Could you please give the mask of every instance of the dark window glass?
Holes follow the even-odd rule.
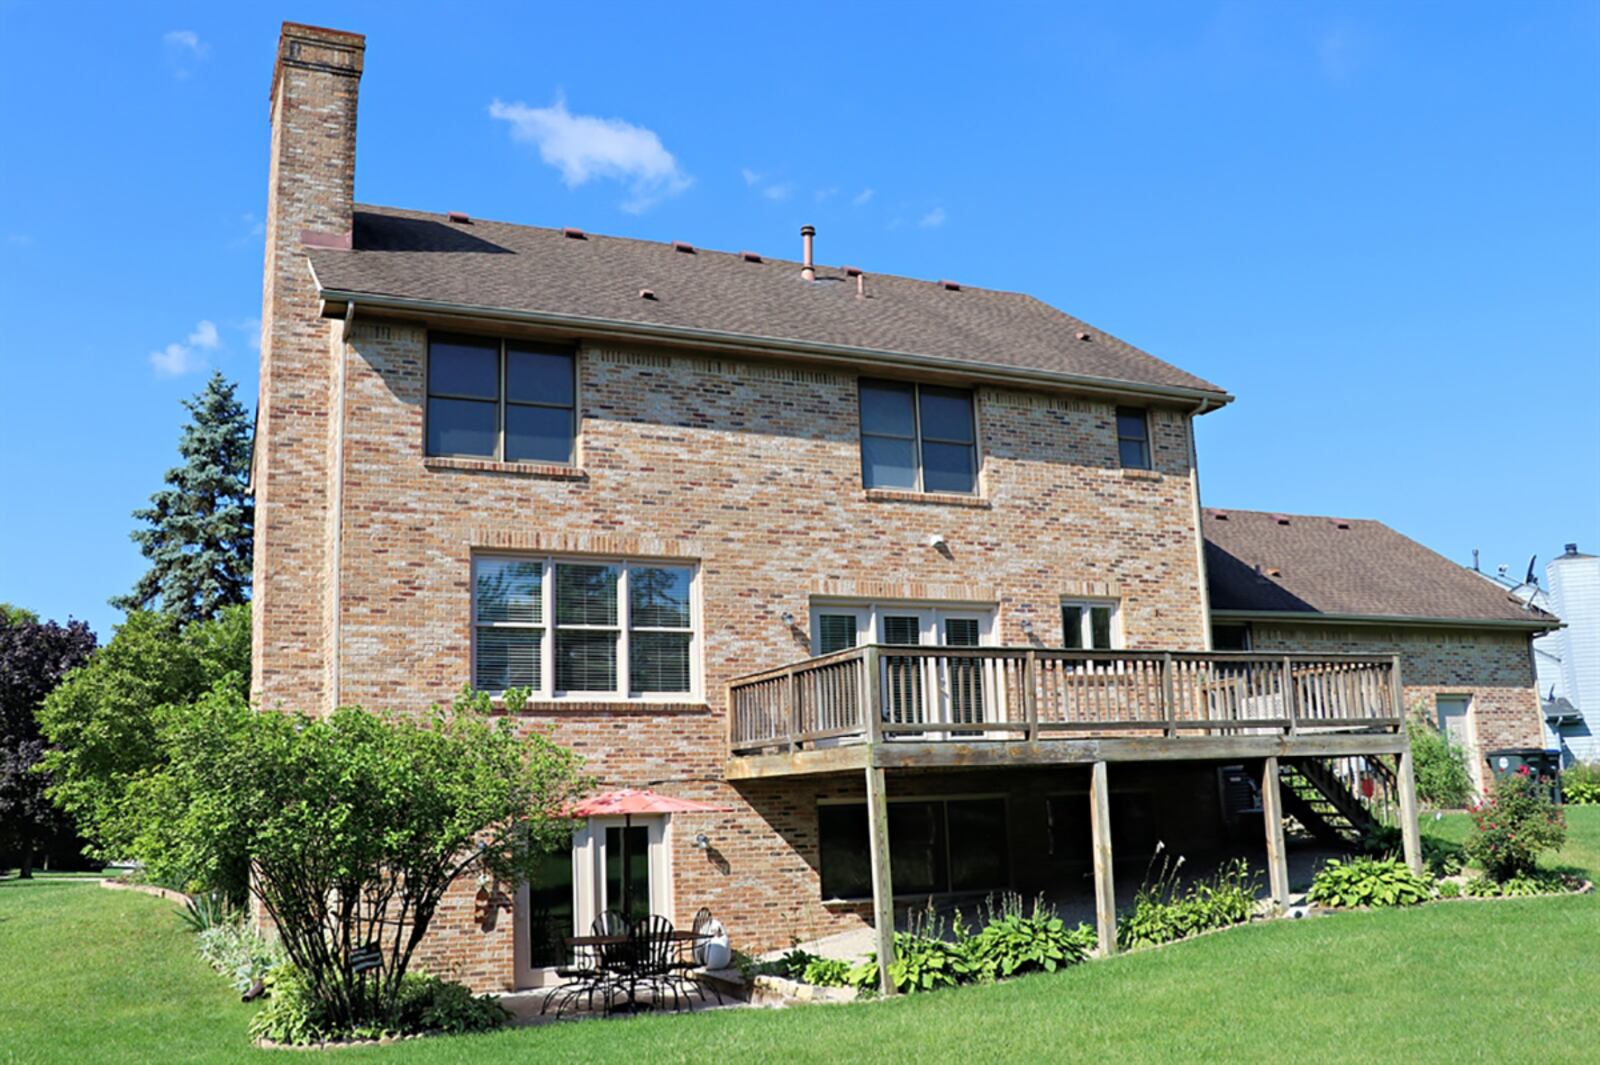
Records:
[[[541,629],[479,626],[476,631],[474,654],[474,685],[479,691],[500,692],[512,687],[539,688],[541,683],[540,656]]]
[[[506,392],[508,401],[515,403],[533,403],[570,408],[574,403],[573,360],[571,353],[542,351],[507,345]]]
[[[1079,606],[1064,606],[1062,610],[1063,624],[1063,646],[1069,649],[1082,649],[1084,645],[1083,640],[1083,608]]]
[[[979,646],[980,628],[977,619],[965,618],[947,618],[945,622],[945,642],[947,646]]]
[[[648,830],[645,826],[615,826],[606,828],[606,904],[608,909],[620,913],[631,922],[650,914]],[[625,830],[627,847],[626,872],[629,881],[625,892],[623,883],[624,867],[623,843]]]
[[[428,403],[427,453],[431,455],[492,457],[496,454],[497,430],[497,405],[491,402],[431,398]]]
[[[1006,805],[1004,799],[951,800],[946,803],[950,864],[950,891],[969,891],[1004,887],[1009,881],[1008,868]]]
[[[975,486],[974,449],[970,444],[956,444],[938,443],[925,440],[923,444],[924,476],[924,490],[930,492],[971,493]]]
[[[556,566],[556,625],[592,625],[611,626],[617,624],[617,589],[618,571],[616,566],[561,563]]]
[[[863,433],[911,438],[916,435],[914,408],[914,390],[911,384],[862,381],[860,385],[861,426]]]
[[[536,871],[528,886],[529,910],[528,928],[531,964],[535,967],[547,967],[564,963],[568,954],[564,940],[574,934],[572,859],[570,847],[565,846],[540,854]]]
[[[939,893],[948,890],[943,809],[943,804],[936,802],[896,802],[888,804],[891,866],[895,893],[900,896]]]
[[[936,440],[971,444],[974,439],[972,401],[972,393],[968,391],[922,386],[919,393],[921,435],[926,440]]]
[[[862,447],[864,482],[866,487],[913,489],[917,487],[915,444],[913,440],[863,435]]]
[[[556,633],[555,688],[560,691],[593,692],[611,692],[617,689],[616,656],[618,634],[614,631],[557,628]]]
[[[1245,624],[1229,624],[1219,623],[1212,626],[1212,640],[1214,649],[1220,651],[1249,651],[1249,627]]]
[[[691,633],[651,632],[633,632],[630,636],[630,688],[635,693],[664,693],[687,692],[691,689],[690,675]]]
[[[1120,463],[1125,468],[1148,469],[1152,466],[1150,448],[1147,412],[1141,408],[1118,407],[1116,413],[1117,433]]]
[[[818,615],[818,653],[823,655],[857,646],[857,628],[855,615]]]
[[[818,807],[821,894],[823,898],[863,898],[871,895],[870,844],[865,804],[826,804]],[[898,868],[894,868],[895,878],[898,887]]]
[[[1049,856],[1055,861],[1092,862],[1092,830],[1089,799],[1086,793],[1050,797],[1047,801]]]
[[[571,462],[573,438],[572,411],[564,408],[508,404],[505,413],[505,461],[538,461],[556,463]]]
[[[920,641],[920,619],[915,616],[883,616],[884,643],[894,645],[917,645]]]
[[[1111,608],[1097,606],[1090,609],[1092,645],[1094,649],[1110,649],[1112,645],[1111,636]]]
[[[976,455],[973,393],[963,390],[894,382],[863,380],[859,382],[864,486],[940,492],[971,493],[976,489]]]
[[[429,394],[497,400],[499,394],[499,347],[498,342],[436,338],[431,341],[429,353]]]
[[[651,628],[688,628],[690,624],[690,592],[692,573],[688,568],[635,566],[630,569],[629,578],[631,623],[634,627]]]

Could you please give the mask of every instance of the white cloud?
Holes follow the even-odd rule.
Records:
[[[946,220],[946,211],[941,207],[935,207],[920,218],[917,224],[923,228],[935,228],[943,225]]]
[[[783,184],[771,185],[762,188],[761,193],[766,199],[776,202],[782,202],[788,199],[793,188],[787,183]]]
[[[863,206],[872,200],[875,194],[875,190],[870,188],[865,188],[852,198],[852,204],[855,206]]]
[[[240,320],[235,327],[244,334],[246,344],[252,351],[259,352],[260,348],[261,321],[259,317],[254,317]]]
[[[626,183],[631,197],[622,204],[623,209],[636,213],[647,209],[662,198],[680,193],[692,183],[655,132],[620,119],[571,114],[563,98],[559,97],[552,106],[539,108],[494,99],[489,108],[490,116],[510,123],[512,139],[537,145],[542,161],[558,169],[568,187],[577,187],[595,179],[610,179]]]
[[[175,76],[181,79],[189,76],[195,63],[205,60],[209,56],[210,46],[200,38],[196,32],[191,30],[173,30],[164,34],[162,39],[167,60]]]
[[[840,192],[837,186],[829,186],[829,187],[818,189],[813,194],[814,202],[821,204],[836,195]]]
[[[207,365],[203,352],[217,349],[220,345],[220,338],[216,325],[208,320],[201,320],[182,343],[170,343],[160,350],[150,353],[149,360],[158,376],[177,376],[201,370]]]
[[[747,186],[755,186],[761,182],[763,175],[749,168],[741,168],[741,175]]]

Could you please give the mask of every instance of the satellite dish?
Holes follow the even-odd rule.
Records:
[[[1535,568],[1536,554],[1530,556],[1527,568],[1527,571],[1524,583],[1532,585],[1537,584],[1537,578],[1535,574]]]

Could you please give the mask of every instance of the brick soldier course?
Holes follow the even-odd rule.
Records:
[[[920,340],[929,364],[915,373],[803,337],[777,351],[770,334],[743,344],[721,331],[703,343],[639,334],[635,291],[653,285],[660,293],[655,314],[695,303],[641,258],[638,273],[609,279],[628,292],[616,326],[576,315],[564,328],[508,310],[482,316],[465,266],[454,308],[433,301],[409,311],[330,296],[330,279],[358,264],[383,234],[383,251],[403,252],[405,239],[437,241],[416,255],[507,260],[479,246],[520,240],[517,228],[362,206],[353,201],[357,93],[364,59],[362,36],[284,24],[269,104],[272,127],[256,467],[253,699],[263,709],[325,711],[339,705],[417,711],[449,701],[473,676],[472,558],[481,554],[667,560],[697,567],[699,694],[681,700],[536,701],[518,716],[573,747],[606,786],[645,786],[729,808],[725,814],[678,815],[666,833],[673,913],[679,924],[708,905],[747,950],[861,925],[861,904],[825,904],[819,894],[817,800],[861,797],[861,778],[728,781],[727,682],[741,675],[810,656],[810,609],[817,598],[981,604],[993,611],[996,644],[1062,646],[1062,598],[1088,597],[1117,603],[1122,647],[1202,652],[1210,646],[1192,420],[1231,398],[1222,391],[1059,315],[1085,372],[1056,372],[1049,355],[963,365]],[[426,456],[426,367],[430,329],[502,338],[557,338],[575,346],[577,460],[569,466]],[[1471,683],[1480,738],[1493,743],[1534,742],[1539,730],[1524,632],[1447,637],[1401,632],[1255,626],[1262,647],[1328,651],[1398,649],[1404,656],[1408,697]],[[863,488],[858,378],[877,375],[973,388],[978,451],[978,491],[970,496]],[[421,961],[481,990],[515,987],[519,917],[513,891],[457,884],[437,919]],[[868,279],[872,297],[891,312],[896,300],[970,299],[963,307],[998,307],[1003,328],[1031,342],[1055,312],[1023,297],[936,287],[902,279]],[[1018,776],[963,782],[1010,793],[1017,883],[1046,883],[1039,862],[1029,863],[1029,817],[1017,795],[1046,795],[1050,779]],[[1151,469],[1122,468],[1116,408],[1134,403],[1148,411]],[[953,790],[948,774],[908,773],[891,779],[891,793]],[[680,253],[668,266],[721,269],[709,253]],[[610,248],[585,235],[560,246],[576,255]],[[764,262],[750,270],[795,271],[799,264]],[[990,311],[949,328],[982,329]]]

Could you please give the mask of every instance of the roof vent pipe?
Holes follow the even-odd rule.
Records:
[[[803,264],[801,274],[803,279],[807,281],[815,281],[816,277],[813,256],[813,243],[816,230],[812,225],[803,225],[801,231],[803,250]]]
[[[855,274],[857,285],[857,298],[862,299],[866,298],[866,275],[860,271]]]

